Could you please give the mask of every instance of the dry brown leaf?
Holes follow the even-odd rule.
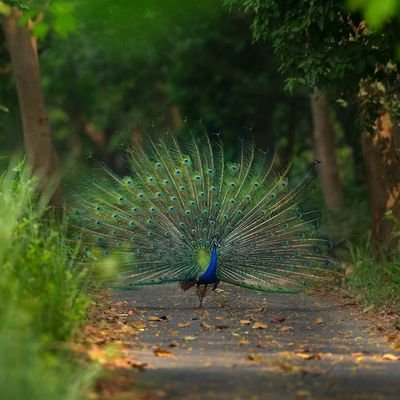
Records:
[[[272,324],[273,323],[280,323],[285,321],[286,319],[285,317],[277,316],[273,317],[271,319]]]
[[[249,342],[247,339],[243,338],[241,340],[240,338],[239,345],[247,345]]]
[[[248,354],[247,357],[247,359],[251,361],[260,362],[262,360],[262,356],[255,354]]]
[[[312,354],[308,353],[296,353],[297,356],[304,360],[321,360],[321,354],[317,353]]]
[[[383,359],[393,361],[398,361],[400,360],[400,356],[399,356],[392,354],[387,353],[382,356]]]
[[[134,362],[127,362],[132,366],[130,367],[135,368],[139,370],[140,371],[144,371],[145,369],[148,365],[147,363],[143,363],[136,361],[132,361]]]
[[[228,329],[229,327],[228,325],[222,324],[218,324],[214,326],[218,329]]]
[[[319,317],[314,320],[314,324],[323,324],[324,322],[324,320],[320,317]]]
[[[158,357],[175,358],[175,357],[169,350],[158,348],[157,348],[153,350],[154,354]]]
[[[294,327],[289,326],[283,326],[279,328],[280,333],[281,332],[286,332],[295,330],[292,328]]]
[[[171,342],[169,345],[169,347],[174,348],[174,347],[178,347],[180,345],[176,342]]]
[[[239,323],[241,325],[250,325],[251,323],[251,321],[249,320],[240,320]]]
[[[191,325],[191,322],[178,322],[177,326],[181,328],[188,327]]]
[[[148,321],[162,321],[162,319],[160,317],[156,316],[149,316],[148,319]]]
[[[266,329],[269,327],[265,324],[260,322],[256,322],[252,325],[252,329]]]
[[[139,330],[144,330],[146,328],[146,324],[142,321],[141,320],[137,320],[132,322],[132,327]]]
[[[200,323],[201,327],[202,327],[206,329],[213,329],[214,327],[214,326],[207,323],[208,322],[203,321],[202,323],[201,321],[201,325]]]

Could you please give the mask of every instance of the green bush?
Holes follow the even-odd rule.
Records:
[[[51,217],[42,200],[35,195],[35,180],[30,178],[28,172],[21,164],[4,173],[0,179],[0,361],[0,398],[17,400],[36,399],[40,400],[75,399],[81,398],[82,390],[92,381],[93,369],[83,374],[82,368],[77,368],[65,346],[62,342],[72,336],[83,319],[89,300],[84,291],[85,272],[74,263],[74,254],[66,242],[63,231],[63,224],[58,223]]]

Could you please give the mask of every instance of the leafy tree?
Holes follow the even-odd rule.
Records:
[[[299,2],[294,0],[270,0],[262,2],[258,0],[224,0],[229,7],[237,7],[252,16],[252,30],[255,39],[270,42],[279,61],[279,70],[286,76],[286,88],[290,91],[297,85],[304,85],[310,88],[319,87],[338,99],[345,105],[356,97],[359,105],[364,157],[370,190],[373,219],[372,232],[376,249],[384,245],[397,246],[392,237],[393,223],[385,215],[390,212],[400,219],[400,161],[396,155],[396,150],[399,140],[397,122],[399,114],[398,101],[398,76],[395,58],[396,45],[399,37],[398,20],[390,20],[378,31],[372,29],[358,12],[350,13],[342,1],[303,0]],[[361,0],[357,4],[367,4]],[[372,6],[373,0],[368,4]]]

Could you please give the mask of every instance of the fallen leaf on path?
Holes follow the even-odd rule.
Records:
[[[292,331],[295,329],[293,327],[289,326],[283,326],[279,328],[280,333],[281,332],[285,332]]]
[[[400,360],[400,356],[397,356],[393,354],[391,354],[387,353],[389,354],[384,354],[382,357],[383,359],[393,361],[398,361]]]
[[[229,327],[228,325],[222,324],[218,324],[214,326],[218,329],[228,329]]]
[[[312,360],[316,359],[317,360],[321,360],[321,354],[317,353],[312,354],[306,353],[296,353],[297,356],[304,360]]]
[[[251,361],[260,362],[262,360],[262,356],[255,354],[248,354],[247,357],[247,359]]]
[[[173,358],[177,358],[168,350],[159,348],[155,348],[153,352],[154,352],[155,356],[160,357]]]
[[[169,347],[174,348],[174,347],[178,347],[180,345],[176,342],[171,342],[169,345]]]
[[[185,341],[193,341],[197,339],[197,337],[193,336],[184,336],[183,339]]]
[[[213,329],[214,327],[214,326],[207,323],[208,322],[203,321],[202,323],[201,321],[201,325],[200,323],[201,327],[202,327],[206,329]]]
[[[286,319],[286,317],[276,316],[272,318],[271,317],[271,322],[274,323],[280,323],[285,321]]]
[[[149,316],[148,319],[150,321],[155,321],[159,322],[160,321],[167,321],[168,319],[168,317],[166,316],[160,316],[162,317],[154,316]]]
[[[243,338],[239,341],[239,345],[247,345],[249,342],[247,339]]]
[[[149,365],[146,363],[138,362],[136,361],[132,361],[134,362],[129,362],[129,363],[133,369],[134,368],[135,368],[139,370],[140,371],[145,371],[145,368]]]
[[[191,325],[191,322],[180,322],[176,325],[181,328],[188,327]]]
[[[252,325],[252,329],[266,329],[269,327],[265,324],[260,322],[256,322]]]
[[[240,320],[239,323],[241,325],[250,325],[251,323],[251,321],[249,320]]]
[[[144,330],[146,328],[146,324],[142,321],[141,320],[137,320],[132,322],[132,327],[139,330]]]
[[[319,317],[314,320],[314,324],[323,324],[324,322],[324,320],[320,317]]]

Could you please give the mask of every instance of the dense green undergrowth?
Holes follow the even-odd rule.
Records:
[[[79,367],[65,345],[65,341],[71,338],[84,319],[89,300],[84,290],[85,278],[84,271],[75,264],[73,253],[65,241],[62,224],[57,224],[53,218],[49,217],[46,209],[35,196],[35,181],[29,178],[23,167],[18,166],[4,173],[0,178],[0,386],[0,399],[27,400],[74,400],[79,399],[94,377],[94,369]]]

